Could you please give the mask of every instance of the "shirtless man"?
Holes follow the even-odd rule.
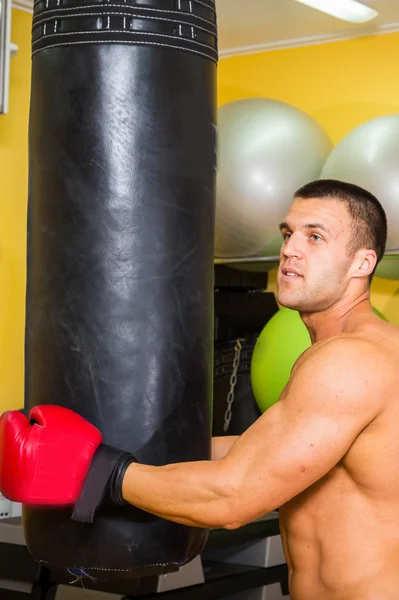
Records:
[[[281,398],[239,438],[214,438],[213,443],[213,460],[156,467],[130,462],[119,476],[120,493],[125,501],[155,515],[190,526],[238,528],[280,507],[281,534],[289,572],[291,600],[397,600],[399,593],[399,400],[399,330],[375,316],[370,303],[370,282],[376,266],[384,253],[386,238],[386,218],[378,200],[360,188],[334,181],[312,182],[299,190],[281,228],[283,238],[278,277],[278,300],[282,305],[298,310],[311,335],[312,345],[296,362]],[[0,436],[15,431],[4,416],[0,425]],[[20,455],[25,453],[20,438],[15,434],[15,445]],[[25,499],[21,482],[16,500]]]

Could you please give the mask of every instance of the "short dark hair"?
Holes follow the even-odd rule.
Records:
[[[321,179],[306,184],[295,192],[294,197],[306,199],[321,198],[336,200],[344,202],[353,221],[353,234],[350,241],[348,251],[354,253],[361,248],[371,248],[376,252],[377,258],[376,267],[383,257],[385,251],[387,236],[387,219],[386,214],[381,204],[375,196],[368,191],[357,185],[332,179]]]

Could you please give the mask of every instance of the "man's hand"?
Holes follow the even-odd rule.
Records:
[[[124,503],[121,494],[122,480],[127,467],[134,459],[130,454],[103,445],[101,433],[90,423],[73,411],[58,406],[44,405],[33,408],[29,415],[29,421],[20,411],[6,411],[0,419],[0,490],[4,496],[13,501],[33,505],[45,505],[60,506],[75,505],[74,518],[84,521],[91,521],[95,511],[106,493],[118,504]]]

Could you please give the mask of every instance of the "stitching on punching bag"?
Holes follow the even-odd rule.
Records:
[[[192,23],[188,20],[178,19],[174,19],[156,16],[157,17],[146,15],[144,16],[138,13],[127,14],[123,12],[115,12],[106,12],[108,20],[110,16],[121,16],[125,18],[135,19],[142,19],[186,25],[193,27],[214,36],[215,34],[215,29],[211,30],[196,23]],[[103,14],[98,12],[91,12],[87,13],[77,13],[68,15],[69,18],[82,17],[103,17]],[[40,20],[35,21],[35,27],[56,20],[54,17],[47,17]],[[188,13],[185,13],[189,16],[192,16]],[[203,19],[205,22],[210,23],[204,19]]]
[[[139,32],[135,31],[137,32],[132,32],[132,35],[145,36],[151,36],[165,38],[175,39],[175,36],[159,33]],[[87,32],[89,31],[78,32],[83,35],[87,33],[97,36],[106,34],[110,33],[107,31],[95,31]],[[57,34],[48,34],[47,38],[57,37],[72,36],[77,34],[74,32],[67,32],[61,35]],[[117,30],[112,32],[113,34],[125,34],[124,30]],[[207,45],[200,42],[195,42],[195,44],[204,48],[207,48]],[[119,41],[123,41],[124,39],[118,40],[116,35],[114,40],[108,40],[116,43]],[[168,47],[170,44],[166,42],[162,46]],[[183,43],[187,40],[178,40]],[[129,40],[124,40],[125,42],[129,43]],[[177,48],[182,49],[181,46]],[[35,44],[34,42],[33,48]],[[84,41],[80,42],[83,43]]]
[[[105,568],[97,566],[89,566],[85,565],[85,570],[90,571],[88,570],[93,570],[101,572],[132,572],[132,568],[126,569]],[[171,562],[169,563],[152,563],[145,566],[148,567],[171,567],[169,566],[181,567],[180,563],[176,562]],[[44,560],[38,560],[39,563],[54,566],[51,562]],[[70,565],[69,569],[77,570],[83,567],[71,566]],[[137,571],[139,571],[141,567],[137,566]]]
[[[153,42],[139,41],[135,40],[134,45],[145,45],[162,47],[174,49],[179,50],[184,50],[196,54],[205,58],[210,58],[207,54],[201,52],[190,48],[184,48],[170,44],[163,44],[159,42]],[[56,44],[48,45],[45,47],[46,49],[58,47],[88,44],[84,41],[76,41],[74,42],[64,42]],[[115,40],[93,41],[92,40],[91,44],[113,44],[117,43],[120,44],[133,45],[132,42],[121,40]],[[44,48],[40,48],[32,53],[32,56],[42,50]]]
[[[216,13],[213,2],[212,0],[209,0],[209,3],[203,0],[189,0],[190,4],[194,4],[201,5]],[[128,0],[124,0],[123,6],[137,6],[134,0],[130,0],[131,4],[127,4]],[[43,0],[34,0],[34,7],[36,8],[38,5],[43,3]],[[93,5],[89,2],[87,5],[85,4],[86,7],[89,6],[97,7],[99,5]],[[73,9],[74,7],[65,7],[61,10],[68,10],[71,8]],[[107,4],[110,6],[120,6],[120,4]],[[80,5],[83,2],[80,0]],[[157,8],[153,10],[158,10]]]
[[[70,12],[81,9],[88,10],[99,10],[99,8],[103,8],[104,10],[123,9],[124,11],[129,10],[159,13],[158,12],[179,15],[186,15],[215,24],[215,20],[212,21],[201,16],[193,12],[187,12],[182,9],[177,11],[175,10],[166,11],[165,9],[136,5],[132,5],[108,4],[103,6],[95,5],[85,5],[78,7],[58,7],[53,9],[49,9],[43,12],[49,15],[57,14],[65,16],[69,16]],[[204,6],[211,11],[214,17],[216,18],[216,14],[212,8],[202,4]],[[38,11],[34,19],[36,19],[40,17],[42,13]]]
[[[107,3],[95,5],[82,3],[74,6],[50,8],[48,1],[39,0],[36,4],[32,27],[32,55],[47,48],[77,44],[118,43],[168,47],[178,50],[195,53],[214,62],[218,62],[218,51],[215,6],[189,0],[189,11],[183,10],[180,0],[178,4],[179,10],[170,10],[160,7],[127,4]],[[191,9],[202,5],[210,12],[209,19]],[[146,42],[141,40],[146,36]]]

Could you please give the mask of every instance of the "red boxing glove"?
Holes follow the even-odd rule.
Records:
[[[30,421],[20,411],[7,411],[0,417],[0,489],[3,495],[10,500],[27,504],[48,505],[70,505],[75,503],[80,493],[97,449],[102,442],[102,436],[98,429],[74,412],[59,406],[48,405],[34,407],[30,412]]]

